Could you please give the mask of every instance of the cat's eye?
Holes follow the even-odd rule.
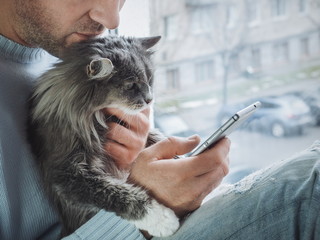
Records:
[[[126,90],[130,90],[134,88],[135,87],[135,83],[131,82],[127,83],[125,85]]]

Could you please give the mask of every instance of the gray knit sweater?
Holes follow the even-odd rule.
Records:
[[[49,67],[56,59],[41,49],[32,48],[28,48],[11,41],[0,35],[0,239],[5,240],[36,239],[58,239],[60,228],[57,215],[50,204],[42,190],[38,173],[31,154],[26,138],[27,100],[30,94],[34,79]],[[111,213],[101,210],[99,213],[66,239],[144,239],[135,227]]]

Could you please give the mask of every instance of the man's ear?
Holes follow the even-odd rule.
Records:
[[[155,36],[151,37],[139,38],[138,39],[141,43],[141,45],[147,49],[148,49],[154,46],[161,38],[161,36]]]

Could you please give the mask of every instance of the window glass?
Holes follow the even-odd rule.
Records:
[[[259,5],[257,0],[248,0],[247,15],[248,23],[254,23],[258,21],[259,19]]]
[[[252,64],[251,64],[253,68],[257,68],[261,67],[261,55],[260,48],[254,47],[253,47],[251,51],[252,59]]]
[[[195,67],[195,71],[196,75],[195,77],[195,81],[201,83],[199,82],[204,82],[213,80],[214,76],[214,64],[212,60],[204,60],[206,61],[196,62]]]
[[[175,39],[177,35],[177,16],[175,15],[171,15],[169,16],[165,16],[164,19],[164,30],[163,34],[166,39],[171,40]]]
[[[169,90],[178,90],[180,85],[179,75],[179,71],[176,67],[175,69],[168,69],[166,73],[166,79],[167,77],[166,84],[167,82],[166,89]]]
[[[274,60],[277,62],[285,62],[289,61],[289,55],[288,42],[278,42],[280,43],[275,43],[273,49],[274,56]]]
[[[200,34],[208,32],[212,30],[213,24],[211,17],[213,13],[213,6],[208,5],[210,6],[204,5],[206,6],[200,6],[192,8],[191,7],[190,14],[190,29],[193,34]]]
[[[307,37],[303,37],[301,40],[301,57],[308,57],[309,55],[309,38]]]
[[[272,16],[276,17],[285,15],[286,11],[286,0],[271,0],[271,8]]]
[[[235,5],[228,5],[226,8],[226,23],[227,27],[231,28],[235,26],[235,23],[237,19],[236,20],[237,14],[237,10]]]
[[[307,0],[298,0],[299,2],[299,12],[304,13],[306,10],[307,4]]]
[[[162,35],[164,39],[157,44],[153,58],[155,65],[155,118],[157,125],[165,134],[183,136],[194,133],[199,134],[203,140],[209,136],[221,124],[234,113],[250,103],[259,100],[262,104],[261,108],[238,130],[229,136],[232,142],[230,154],[231,175],[240,169],[245,169],[247,173],[288,157],[312,144],[320,135],[320,2],[311,0],[174,0],[135,0],[134,9],[140,1],[139,10],[148,9],[149,13],[140,24],[130,27],[135,28],[137,33],[141,30],[142,22],[148,22],[149,30],[148,35]],[[175,41],[165,40],[172,35]],[[131,4],[128,0],[124,8]],[[250,24],[258,20],[259,24]],[[235,181],[231,176],[228,181]]]

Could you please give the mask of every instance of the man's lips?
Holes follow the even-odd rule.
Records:
[[[102,34],[102,32],[92,33],[82,33],[76,32],[75,34],[80,38],[85,40],[96,37]]]
[[[74,32],[67,38],[66,42],[66,46],[70,46],[73,43],[84,41],[88,40],[88,39],[96,37],[100,35],[102,35],[103,32],[86,33],[82,32]]]

